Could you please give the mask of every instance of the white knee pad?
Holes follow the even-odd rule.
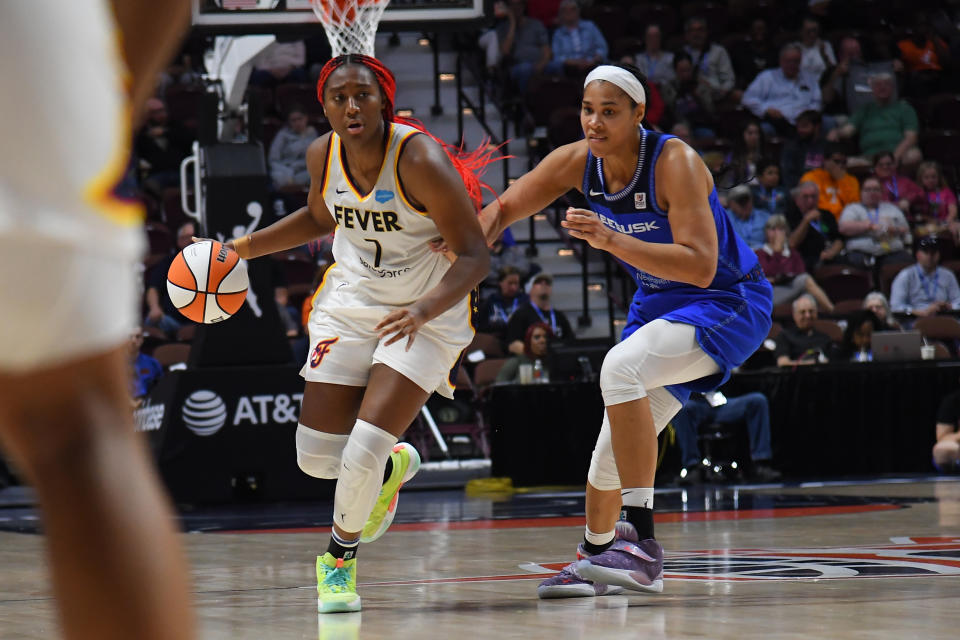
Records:
[[[358,419],[343,451],[339,476],[334,499],[334,523],[346,532],[358,532],[362,530],[375,504],[381,488],[387,459],[398,439],[386,431],[362,420]]]
[[[613,347],[605,356],[601,369],[599,381],[605,405],[609,406],[642,398],[647,395],[647,390],[641,378],[641,373],[646,354],[643,350],[637,350],[637,340],[633,340],[629,343],[625,341]]]
[[[342,452],[349,438],[349,434],[335,434],[322,432],[308,427],[299,423],[296,436],[297,463],[303,472],[313,477],[325,479],[335,479],[339,476]]]
[[[603,422],[593,454],[588,472],[588,482],[597,489],[602,491],[619,490],[621,486],[619,474],[612,447],[611,433],[609,420],[605,411]]]

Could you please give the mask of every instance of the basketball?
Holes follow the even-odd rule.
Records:
[[[197,323],[213,324],[227,319],[236,313],[244,302],[249,284],[246,265],[235,252],[218,241],[206,240],[188,245],[176,257],[169,268],[167,278],[167,292],[173,304],[183,316]]]

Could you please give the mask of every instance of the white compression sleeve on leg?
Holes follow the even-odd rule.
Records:
[[[605,410],[602,426],[592,455],[588,473],[588,482],[597,489],[602,491],[617,490],[621,488],[618,469],[613,453],[611,437],[611,429],[608,416]]]
[[[343,451],[340,472],[335,493],[334,511],[334,523],[346,532],[361,532],[375,504],[382,485],[386,463],[398,438],[374,425],[358,419]]]
[[[297,428],[296,437],[297,463],[303,472],[313,477],[325,479],[337,479],[340,470],[341,456],[350,434],[336,434],[323,432],[308,427],[300,423]]]

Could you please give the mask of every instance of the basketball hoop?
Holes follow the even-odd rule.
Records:
[[[332,50],[332,57],[352,53],[358,53],[374,57],[375,36],[380,19],[390,0],[310,0],[311,7],[323,26]]]

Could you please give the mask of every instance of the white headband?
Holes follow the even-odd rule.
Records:
[[[593,69],[587,76],[584,82],[584,89],[591,82],[597,80],[604,80],[610,82],[623,90],[635,102],[639,104],[645,104],[645,93],[641,83],[633,74],[625,69],[611,65],[602,65]]]

